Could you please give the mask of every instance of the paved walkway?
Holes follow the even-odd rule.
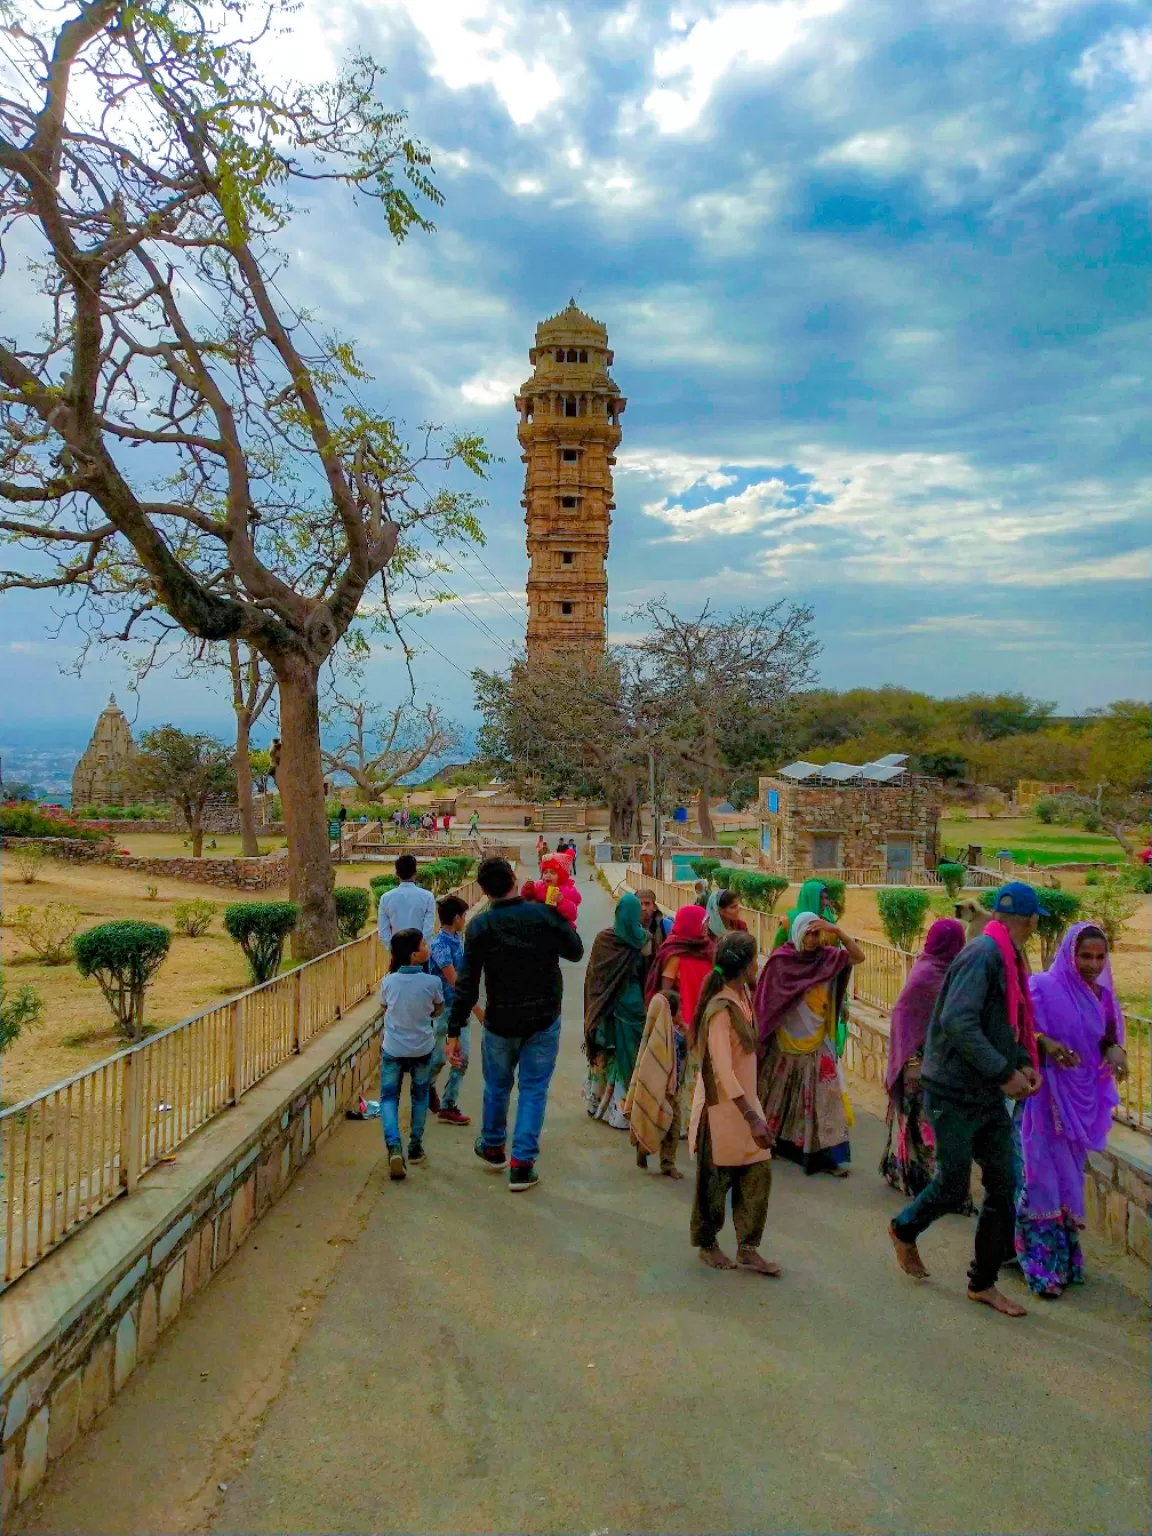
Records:
[[[588,1122],[580,1096],[579,977],[569,972],[565,1032],[536,1191],[516,1198],[472,1156],[472,1131],[430,1128],[428,1166],[389,1186],[376,1122],[342,1126],[213,1284],[197,1298],[114,1405],[10,1527],[30,1531],[616,1531],[1148,1531],[1148,1311],[1097,1261],[1086,1289],[1014,1323],[967,1303],[962,1290],[971,1223],[949,1218],[923,1242],[934,1280],[919,1287],[896,1272],[884,1230],[897,1201],[875,1175],[883,1127],[863,1113],[854,1132],[855,1177],[841,1183],[777,1165],[765,1251],[785,1268],[781,1281],[706,1271],[687,1244],[690,1187],[636,1171],[625,1135]],[[583,878],[585,942],[611,914],[603,889]],[[467,1078],[463,1105],[478,1114],[481,1076]]]

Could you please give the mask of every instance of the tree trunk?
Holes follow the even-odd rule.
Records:
[[[235,762],[236,783],[243,857],[259,856],[259,848],[256,832],[251,770],[249,761],[250,723],[246,709],[237,710]]]
[[[281,757],[277,782],[287,834],[289,861],[289,897],[300,906],[299,920],[292,936],[292,953],[297,960],[311,959],[338,946],[331,853],[327,832],[323,768],[321,763],[318,670],[302,657],[292,655],[277,659],[276,669],[280,703]]]
[[[636,788],[632,785],[613,790],[609,798],[610,820],[610,840],[619,843],[630,843],[635,841],[635,827],[638,799]]]
[[[697,799],[697,814],[702,843],[715,843],[715,834],[711,816],[708,790],[706,786],[699,789]]]
[[[202,858],[203,842],[202,807],[195,807],[190,814],[190,827],[192,839],[192,858],[197,859]]]

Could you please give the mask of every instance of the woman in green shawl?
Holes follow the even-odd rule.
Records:
[[[627,1130],[629,1123],[624,1106],[642,1036],[645,1019],[644,984],[646,969],[644,950],[648,935],[642,924],[640,900],[628,891],[617,902],[613,926],[599,932],[592,945],[585,978],[585,1050],[589,1063],[586,1093],[588,1114],[614,1127]]]

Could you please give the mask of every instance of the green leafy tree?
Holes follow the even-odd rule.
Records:
[[[122,920],[98,925],[76,936],[74,950],[77,967],[83,978],[95,978],[114,1016],[121,1035],[129,1041],[139,1041],[144,1035],[144,1004],[147,987],[168,954],[171,933],[162,925],[140,921]]]
[[[876,897],[880,919],[890,943],[899,949],[910,953],[921,936],[931,903],[928,893],[911,887],[878,889]]]
[[[22,985],[13,992],[7,990],[2,973],[0,973],[0,1054],[8,1049],[19,1037],[25,1029],[36,1025],[42,1020],[44,1009],[43,1000],[35,988],[28,984]]]
[[[965,866],[949,861],[941,861],[937,866],[936,872],[943,884],[950,900],[955,901],[963,890],[966,874]]]
[[[1141,906],[1141,896],[1129,888],[1119,878],[1105,876],[1085,897],[1083,903],[1083,917],[1102,928],[1110,947],[1114,947],[1121,939],[1128,924]]]
[[[285,945],[298,920],[300,908],[293,902],[274,902],[264,903],[248,902],[229,905],[223,911],[224,930],[241,948],[248,963],[251,982],[258,985],[271,979],[279,972]]]
[[[728,887],[739,896],[741,903],[755,910],[766,912],[773,912],[781,894],[788,889],[789,883],[786,877],[750,870],[735,869],[724,872]]]
[[[385,228],[395,241],[432,226],[422,209],[440,202],[427,151],[380,101],[381,69],[359,53],[337,79],[309,86],[260,70],[258,42],[296,9],[288,0],[257,7],[244,0],[173,0],[162,7],[98,0],[56,11],[6,5],[8,59],[20,83],[5,92],[0,158],[0,227],[25,260],[5,309],[16,332],[0,349],[0,533],[11,545],[0,588],[56,589],[78,608],[93,639],[146,648],[179,631],[221,647],[234,640],[259,653],[276,679],[282,752],[275,776],[289,835],[289,886],[302,907],[295,945],[302,958],[330,949],[338,936],[320,754],[319,674],[350,634],[369,588],[382,624],[393,624],[396,585],[436,568],[435,551],[447,537],[481,540],[474,496],[430,481],[456,469],[483,477],[490,460],[478,436],[423,426],[410,446],[395,422],[358,397],[367,374],[347,339],[315,332],[278,287],[297,200],[319,181],[357,202],[367,236]]]
[[[361,887],[336,887],[334,893],[341,943],[349,943],[358,937],[368,917],[371,899],[369,892]]]
[[[203,815],[211,799],[219,797],[235,798],[235,776],[232,749],[207,733],[187,733],[170,724],[142,734],[134,772],[141,791],[170,802],[180,809],[192,839],[192,857],[202,857],[204,832]]]

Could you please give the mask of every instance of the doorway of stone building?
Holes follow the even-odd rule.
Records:
[[[887,877],[890,882],[897,884],[906,883],[910,880],[912,865],[912,841],[911,837],[889,836],[887,840]]]

